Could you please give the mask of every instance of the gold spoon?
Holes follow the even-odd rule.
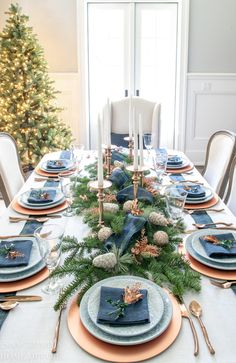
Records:
[[[4,301],[6,302],[0,303],[0,309],[8,311],[6,310],[9,310],[14,309],[19,303],[16,301]]]
[[[226,227],[232,226],[232,223],[218,222],[214,222],[212,223],[201,224],[199,223],[193,223],[192,225],[200,229],[207,227],[208,227],[220,224],[221,225],[228,226]]]
[[[30,218],[13,217],[9,217],[9,221],[12,223],[16,223],[22,221],[32,221],[43,222],[47,222],[49,219],[49,217],[44,217],[34,218],[30,217]]]
[[[220,212],[224,211],[224,208],[218,209],[213,208],[209,208],[207,209],[190,209],[192,210],[188,209],[184,209],[184,212],[190,214],[190,215],[194,213],[195,212],[207,212],[209,211]]]
[[[213,348],[211,344],[208,336],[207,331],[201,319],[202,311],[201,305],[196,301],[194,300],[190,302],[189,308],[192,314],[193,315],[197,318],[203,333],[204,337],[205,340],[208,348],[211,354],[215,354],[215,350]]]

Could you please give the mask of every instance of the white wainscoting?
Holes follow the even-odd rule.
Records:
[[[80,102],[80,94],[79,73],[50,73],[49,76],[51,79],[55,81],[55,89],[61,92],[57,96],[57,105],[63,108],[63,110],[60,114],[61,119],[72,129],[73,136],[76,140],[81,142],[81,131],[82,127],[80,117],[80,109],[81,111]]]
[[[204,165],[206,147],[209,137],[216,131],[222,129],[227,129],[236,132],[236,74],[194,74],[192,73],[188,75],[186,125],[185,132],[185,152],[196,165]]]

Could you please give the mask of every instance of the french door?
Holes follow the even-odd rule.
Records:
[[[129,1],[99,1],[87,2],[87,40],[88,62],[88,91],[90,135],[90,147],[96,147],[96,127],[97,117],[108,97],[112,100],[118,100],[128,95],[136,95],[147,99],[151,101],[161,103],[162,107],[162,128],[161,141],[162,145],[170,148],[174,146],[174,139],[176,127],[176,92],[178,80],[178,52],[179,42],[178,31],[179,27],[178,20],[178,10],[179,2],[139,1],[131,0]]]

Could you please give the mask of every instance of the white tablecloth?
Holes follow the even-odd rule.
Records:
[[[51,348],[58,312],[53,311],[53,307],[56,297],[45,295],[41,292],[41,288],[45,282],[23,291],[24,294],[35,294],[44,296],[42,302],[19,304],[9,315],[5,321],[0,332],[0,362],[5,363],[33,363],[47,363],[51,362],[60,363],[93,363],[102,361],[91,356],[80,348],[69,333],[66,317],[67,311],[63,313],[57,354],[51,354]],[[200,293],[187,293],[184,298],[187,305],[194,298],[202,304],[203,310],[203,319],[216,354],[211,356],[206,345],[201,331],[197,321],[193,318],[199,339],[200,351],[198,358],[193,356],[193,341],[188,320],[183,320],[180,333],[172,346],[160,355],[153,358],[147,362],[176,363],[236,363],[236,296],[231,289],[225,290],[212,286],[207,278],[202,276],[202,288]],[[62,219],[66,222],[66,234],[80,238],[88,233],[88,228],[82,221],[82,217],[76,216]],[[20,232],[23,227],[24,223],[10,224],[8,220],[8,215],[18,215],[9,207],[5,213],[0,219],[0,234],[11,234]],[[225,207],[225,211],[221,213],[209,212],[214,221],[218,220],[236,223],[236,219],[220,200],[216,208]],[[30,187],[44,185],[34,182],[35,173],[33,173],[20,192]],[[188,228],[192,228],[193,219],[187,214],[185,220]],[[195,170],[193,174],[187,178],[202,180],[200,174]],[[61,223],[61,218],[52,222]]]

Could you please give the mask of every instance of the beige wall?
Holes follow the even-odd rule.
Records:
[[[34,33],[36,33],[41,44],[45,51],[45,56],[49,64],[49,71],[54,73],[57,72],[77,72],[77,43],[76,0],[16,0],[22,8],[24,13],[30,17],[30,23],[33,27]],[[3,13],[8,10],[10,4],[15,2],[11,0],[0,0],[0,30],[2,30],[5,23],[6,15]]]

